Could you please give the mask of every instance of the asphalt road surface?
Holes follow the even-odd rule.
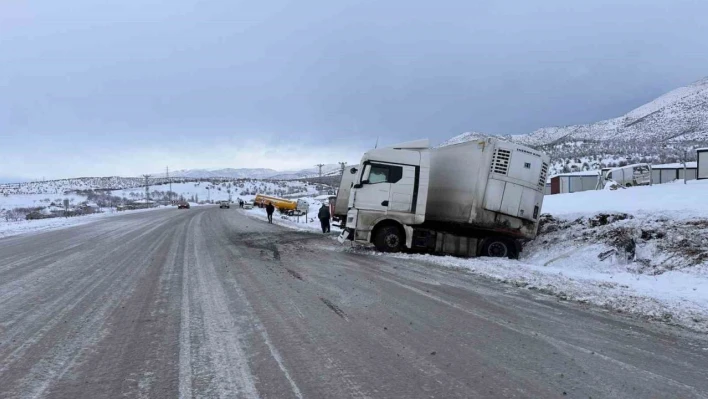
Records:
[[[240,210],[207,207],[184,210],[173,209],[119,216],[67,229],[0,240],[0,398],[253,398],[708,398],[708,341],[706,337],[575,304],[420,261],[350,251],[323,235],[289,230],[246,217]]]

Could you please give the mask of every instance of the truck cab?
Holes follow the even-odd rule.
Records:
[[[403,247],[406,235],[403,226],[422,224],[425,220],[429,175],[429,140],[420,140],[400,144],[390,147],[371,150],[364,154],[349,194],[346,227],[340,237],[340,243],[348,238],[360,242],[374,242],[378,246],[384,243],[395,249]]]

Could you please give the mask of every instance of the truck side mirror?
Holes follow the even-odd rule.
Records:
[[[353,166],[350,170],[351,175],[352,174],[356,174],[358,171],[358,169],[354,167]]]

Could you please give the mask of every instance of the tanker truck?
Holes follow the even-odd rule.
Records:
[[[538,227],[550,157],[529,147],[492,138],[487,138],[431,149],[426,139],[370,150],[363,155],[360,165],[344,172],[350,174],[351,188],[339,191],[348,196],[346,218],[342,223],[343,230],[338,239],[341,243],[347,240],[365,244],[372,244],[381,252],[398,252],[404,250],[452,255],[465,257],[484,256],[517,258],[521,249],[521,241],[535,238]]]
[[[306,201],[298,199],[296,200],[290,200],[262,194],[257,194],[254,200],[255,206],[265,207],[268,203],[272,203],[279,211],[288,215],[298,215],[306,213],[309,205]]]

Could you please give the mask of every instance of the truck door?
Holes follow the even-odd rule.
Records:
[[[372,162],[366,165],[362,177],[362,187],[356,191],[355,208],[362,209],[408,213],[414,211],[414,205],[416,185],[416,166]]]
[[[353,199],[354,207],[361,210],[369,210],[385,212],[388,210],[391,185],[389,181],[390,175],[389,165],[375,163],[371,162],[364,165],[361,182],[358,186]]]
[[[408,165],[389,165],[389,179],[391,183],[391,187],[389,201],[388,210],[396,212],[410,212],[414,211],[414,204],[416,185],[416,167]]]

